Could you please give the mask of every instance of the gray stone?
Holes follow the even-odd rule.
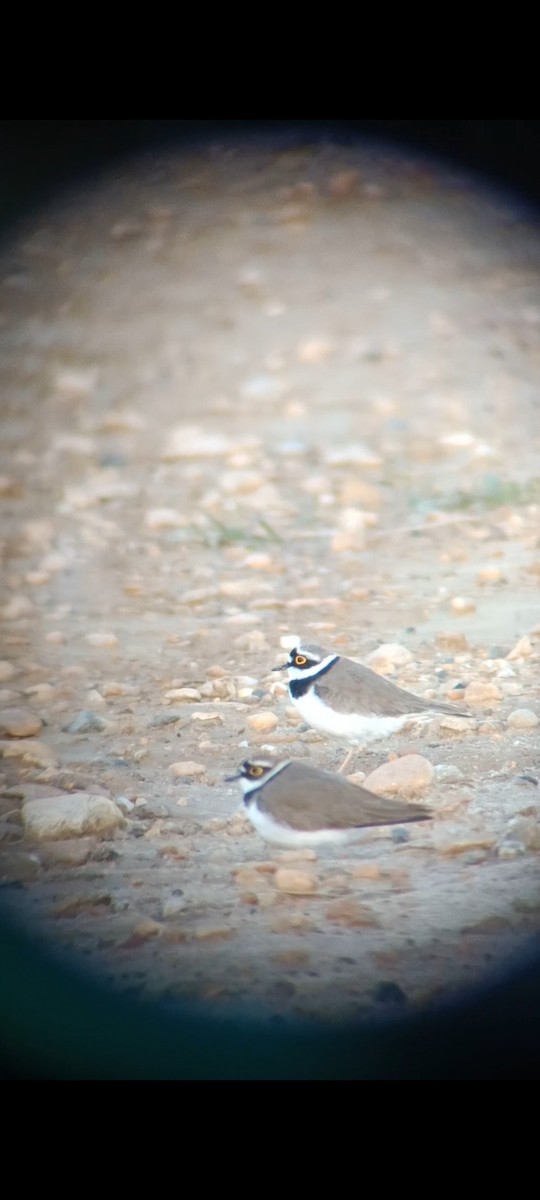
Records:
[[[101,731],[105,729],[107,724],[106,720],[91,710],[83,710],[69,723],[62,727],[64,732],[74,734],[92,731]]]

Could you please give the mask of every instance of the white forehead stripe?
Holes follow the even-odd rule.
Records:
[[[335,662],[340,656],[336,654],[331,654],[319,662],[315,663],[309,667],[298,667],[291,664],[288,669],[290,679],[305,679],[319,674],[322,670]],[[305,656],[309,659],[309,655]],[[300,650],[298,653],[302,653]]]
[[[247,795],[251,792],[259,789],[271,779],[282,771],[285,767],[289,765],[290,760],[286,760],[277,764],[263,775],[252,778],[242,776],[239,782],[244,794]]]

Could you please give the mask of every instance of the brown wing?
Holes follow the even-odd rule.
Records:
[[[322,700],[330,704],[334,710],[344,713],[353,711],[364,716],[396,716],[433,710],[463,716],[471,715],[460,710],[454,704],[424,699],[398,687],[390,681],[379,675],[363,665],[341,657],[331,669],[327,683],[324,675],[316,685],[316,691]]]
[[[293,761],[282,771],[271,779],[271,802],[266,801],[264,785],[258,792],[257,803],[262,812],[271,810],[273,816],[293,829],[312,831],[323,829],[340,829],[408,822],[427,819],[432,815],[422,806],[378,796],[335,775],[301,763]]]

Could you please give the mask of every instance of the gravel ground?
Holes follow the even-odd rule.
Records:
[[[195,997],[208,1006],[326,1019],[429,1005],[489,975],[533,946],[539,932],[540,500],[540,236],[522,206],[439,168],[383,150],[314,145],[280,148],[231,143],[140,160],[100,179],[90,191],[65,195],[5,247],[0,262],[2,578],[0,683],[0,883],[8,903],[55,947],[75,954],[124,990],[162,998]],[[263,746],[332,770],[345,750],[302,727],[273,668],[301,637],[362,660],[389,643],[377,666],[403,687],[470,707],[471,723],[439,721],[365,752],[350,768],[365,775],[395,756],[418,753],[436,769],[421,797],[434,813],[430,824],[365,831],[347,851],[277,853],[260,840],[242,814],[240,790],[223,780],[251,750]],[[283,866],[293,872],[303,895],[283,890]]]

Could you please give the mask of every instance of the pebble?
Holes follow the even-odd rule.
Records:
[[[7,758],[21,757],[24,762],[46,769],[58,766],[58,760],[51,748],[40,739],[34,738],[30,740],[20,739],[0,741],[0,756]]]
[[[407,997],[401,986],[392,981],[380,981],[375,987],[373,993],[373,997],[376,1003],[401,1004],[407,1003]]]
[[[385,643],[378,647],[368,655],[365,661],[370,667],[378,673],[385,675],[393,673],[394,669],[407,664],[413,661],[413,654],[405,647],[397,643]]]
[[[202,698],[200,691],[198,689],[187,687],[183,687],[181,688],[172,688],[165,693],[165,699],[170,701],[193,702],[200,702]]]
[[[34,611],[34,605],[30,599],[23,595],[15,595],[4,605],[0,609],[0,616],[7,621],[17,620],[23,617],[30,616]]]
[[[11,848],[5,853],[0,854],[0,883],[5,884],[13,882],[19,884],[34,881],[40,876],[40,862],[36,855]]]
[[[462,780],[464,777],[463,772],[455,764],[437,764],[434,769],[435,779],[440,782],[452,782]]]
[[[472,827],[467,828],[463,823],[451,822],[441,820],[434,823],[432,830],[432,837],[435,850],[440,854],[451,856],[463,854],[475,850],[489,850],[495,843],[495,835],[490,833],[484,828],[476,829]]]
[[[246,556],[240,565],[249,569],[275,573],[276,572],[281,572],[283,568],[271,555],[264,553],[259,553],[253,552]],[[244,588],[243,582],[241,587]]]
[[[259,630],[254,630],[238,635],[234,640],[234,646],[250,653],[270,653],[270,648],[263,633]]]
[[[56,693],[55,687],[48,683],[41,683],[25,689],[23,693],[27,696],[30,696],[39,703],[47,703],[53,699]]]
[[[44,845],[40,852],[40,861],[43,867],[48,868],[57,866],[77,866],[82,865],[88,861],[96,844],[93,838],[78,838],[55,841]]]
[[[365,545],[365,538],[364,529],[353,532],[336,532],[332,538],[330,546],[332,553],[338,554],[353,551],[359,551],[363,549]],[[311,598],[307,598],[301,601],[303,606],[311,605],[315,606],[315,602]],[[291,602],[290,607],[297,606]]]
[[[75,399],[89,396],[96,386],[98,374],[95,369],[73,369],[58,371],[54,379],[54,386],[57,392],[68,399]]]
[[[336,346],[332,341],[322,338],[312,338],[302,341],[297,348],[297,358],[300,363],[307,364],[316,364],[332,357],[336,351]]]
[[[460,652],[469,650],[469,644],[465,635],[461,632],[449,631],[442,631],[435,638],[436,643],[440,648]]]
[[[26,834],[37,839],[54,840],[100,833],[110,832],[124,825],[125,821],[123,814],[114,802],[103,796],[81,792],[71,794],[52,795],[45,799],[28,800],[22,805],[22,815]]]
[[[532,710],[525,708],[517,709],[510,713],[507,720],[509,726],[515,728],[521,728],[525,729],[537,727],[539,723],[539,718]]]
[[[9,681],[16,675],[16,670],[12,663],[7,660],[0,660],[0,682],[4,683]]]
[[[275,878],[275,882],[278,889],[284,893],[303,895],[311,894],[317,890],[317,880],[314,874],[309,872],[285,867],[281,867],[276,871]]]
[[[470,598],[459,596],[457,597],[452,597],[451,604],[452,611],[458,615],[462,615],[476,611],[476,603]]]
[[[186,425],[179,425],[170,430],[162,454],[162,458],[167,461],[186,458],[209,458],[223,456],[235,449],[234,443],[224,435],[216,434],[208,434],[199,427]]]
[[[126,813],[130,813],[135,807],[135,803],[126,796],[116,796],[115,802],[122,812]]]
[[[382,879],[381,868],[375,863],[371,863],[365,862],[348,868],[349,873],[353,878],[368,879],[373,881]]]
[[[499,688],[495,683],[485,682],[479,680],[469,683],[464,692],[464,698],[467,704],[481,704],[502,698],[502,694]]]
[[[0,711],[0,737],[7,737],[24,738],[33,736],[37,734],[41,731],[42,724],[41,720],[28,710],[20,708],[8,708]]]
[[[469,732],[473,731],[476,727],[476,723],[470,720],[469,718],[449,715],[444,715],[439,722],[439,729],[446,729],[456,733]]]
[[[261,878],[261,873],[254,867],[247,866],[242,868],[236,869],[233,873],[237,886],[244,886],[249,887],[260,886],[262,881]]]
[[[221,940],[226,940],[237,934],[234,928],[222,925],[205,924],[198,927],[193,933],[193,937],[198,941]]]
[[[144,522],[146,527],[152,530],[175,528],[185,526],[188,522],[186,516],[174,508],[157,508],[148,510],[145,515]]]
[[[366,777],[365,784],[366,789],[381,795],[395,795],[411,797],[426,789],[432,781],[434,776],[434,768],[430,761],[421,755],[409,754],[383,764]]]
[[[278,399],[284,394],[285,388],[284,382],[275,375],[261,373],[246,380],[242,385],[240,389],[240,394],[244,399],[261,400],[259,401]]]
[[[172,895],[163,903],[162,910],[162,914],[164,918],[172,917],[177,915],[185,910],[187,906],[186,901],[182,896],[176,895]]]
[[[373,910],[353,899],[345,898],[334,902],[327,907],[325,914],[328,920],[335,924],[348,928],[379,927],[380,922]]]
[[[337,466],[355,466],[376,467],[381,466],[383,461],[381,457],[364,444],[350,444],[328,451],[325,455],[325,461],[328,465]]]
[[[352,168],[342,170],[335,173],[329,177],[327,185],[328,193],[335,199],[342,199],[347,198],[357,191],[361,177],[359,170]]]
[[[504,841],[510,841],[518,843],[522,846],[523,850],[534,851],[540,850],[540,822],[538,817],[530,817],[518,816],[508,820]]]
[[[113,633],[109,632],[97,632],[93,633],[85,634],[85,639],[91,646],[103,648],[113,648],[119,645],[117,636]]]
[[[31,586],[40,586],[47,582],[50,578],[48,572],[36,570],[27,572],[24,577],[24,581]]]
[[[478,572],[477,579],[477,583],[480,585],[491,583],[499,582],[504,578],[501,570],[496,567],[485,567]]]
[[[275,729],[279,722],[279,718],[273,713],[267,710],[262,710],[253,714],[247,718],[247,724],[253,731],[261,733],[266,733]]]
[[[381,495],[378,489],[373,485],[361,480],[354,480],[343,485],[340,489],[338,495],[339,504],[346,507],[353,506],[359,503],[370,511],[368,515],[373,516],[373,509],[380,506],[381,502]],[[324,492],[329,492],[330,488],[327,485],[325,488],[317,490],[317,494]]]
[[[312,931],[314,927],[311,920],[304,913],[298,912],[292,912],[288,913],[280,913],[273,917],[270,923],[270,928],[272,932],[277,934],[284,933],[302,933]]]
[[[271,960],[278,965],[287,968],[292,969],[302,967],[310,961],[310,955],[309,951],[299,948],[292,948],[276,952],[271,955]]]
[[[515,660],[530,657],[534,651],[529,637],[523,636],[516,644],[507,656],[507,660]]]
[[[72,734],[86,733],[92,731],[103,731],[107,726],[107,721],[97,713],[91,710],[83,710],[70,722],[62,727],[63,731]]]
[[[191,721],[209,724],[222,724],[224,719],[220,712],[202,711],[200,712],[191,713]]]
[[[177,710],[169,710],[171,711],[155,715],[149,722],[149,728],[158,728],[163,726],[172,724],[180,720],[184,720],[184,713]],[[134,756],[137,758],[139,752]]]
[[[297,862],[306,861],[313,862],[317,860],[317,854],[313,849],[300,847],[281,851],[278,856],[280,862]]]
[[[205,765],[189,760],[183,760],[170,764],[168,769],[170,774],[175,778],[200,777],[206,773],[206,769]]]

